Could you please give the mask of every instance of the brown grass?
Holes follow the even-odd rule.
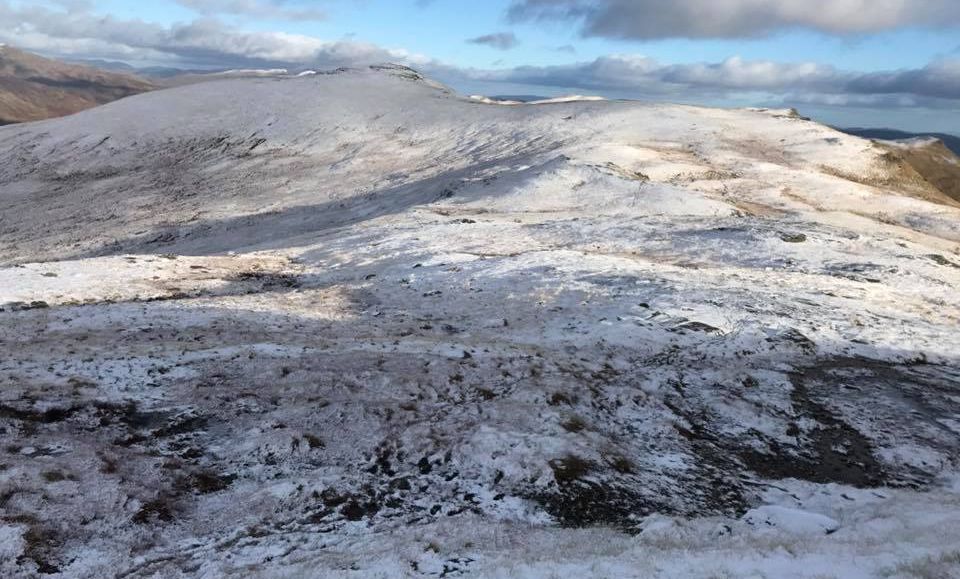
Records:
[[[2,47],[0,51],[0,125],[39,120],[68,115],[122,98],[151,90],[155,87],[145,80],[129,75],[111,73],[87,67],[67,64],[43,58],[8,47]]]
[[[873,143],[880,153],[873,171],[860,174],[849,173],[829,166],[820,166],[823,173],[849,181],[914,197],[933,202],[960,208],[960,160],[940,143],[908,149],[895,149],[880,143]],[[950,160],[957,160],[957,165]]]

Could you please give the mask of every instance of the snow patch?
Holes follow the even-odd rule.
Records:
[[[519,101],[496,99],[480,95],[473,95],[469,96],[470,100],[484,104],[511,106],[515,106],[524,104],[523,102]]]
[[[532,101],[526,104],[533,105],[558,104],[578,102],[598,102],[608,100],[604,97],[598,96],[576,95],[569,95]]]
[[[233,69],[217,73],[213,75],[226,76],[283,76],[289,73],[288,69],[282,68],[277,68],[273,69]]]
[[[745,523],[761,529],[772,527],[792,534],[807,535],[833,534],[841,527],[837,521],[823,515],[779,506],[767,505],[748,511],[742,519]]]

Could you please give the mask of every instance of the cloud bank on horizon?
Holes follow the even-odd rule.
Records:
[[[409,64],[453,85],[479,83],[604,92],[613,96],[685,101],[750,98],[756,101],[943,111],[960,109],[960,51],[937,54],[926,65],[901,69],[860,71],[841,69],[828,62],[788,62],[731,56],[710,63],[693,60],[669,63],[638,54],[648,43],[669,39],[727,39],[753,39],[804,30],[828,37],[861,39],[888,31],[915,29],[960,29],[960,3],[955,0],[607,0],[501,0],[499,25],[535,23],[557,30],[557,44],[570,48],[564,54],[576,53],[568,38],[607,38],[637,50],[613,52],[564,64],[532,62],[508,67],[480,67],[470,63],[442,60],[400,48],[385,48],[376,37],[364,42],[352,39],[329,40],[309,33],[287,31],[286,22],[332,21],[328,11],[338,1],[308,2],[289,0],[168,0],[192,16],[183,21],[161,22],[143,18],[114,16],[93,0],[0,0],[0,41],[50,55],[158,63],[185,68],[307,68],[351,66],[387,61]],[[526,39],[512,30],[499,30],[480,35],[464,35],[461,44],[502,53],[513,51]],[[395,26],[431,25],[427,15],[438,2],[415,0],[408,22],[397,22]],[[269,21],[276,29],[264,29],[261,21]]]

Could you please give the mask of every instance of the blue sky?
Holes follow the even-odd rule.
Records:
[[[960,131],[960,4],[957,0],[594,0],[488,0],[483,2],[444,0],[157,0],[150,2],[119,0],[0,0],[0,40],[54,56],[119,60],[138,65],[161,65],[188,68],[225,68],[271,66],[305,68],[390,60],[406,62],[466,92],[552,94],[575,91],[618,97],[728,105],[794,106],[834,124],[888,126],[910,130]]]

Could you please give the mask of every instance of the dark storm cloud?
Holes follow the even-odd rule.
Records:
[[[960,25],[960,3],[956,0],[515,0],[508,14],[514,20],[555,20],[577,22],[586,36],[634,39],[689,38],[735,38],[760,36],[787,29],[811,29],[833,34],[852,34],[876,32],[910,26],[946,27]]]
[[[814,63],[780,63],[768,61],[749,61],[734,57],[721,62],[663,65],[652,59],[627,55],[612,55],[581,63],[556,66],[525,66],[503,71],[473,73],[475,78],[562,88],[578,87],[598,91],[668,98],[673,96],[708,95],[716,96],[759,92],[773,94],[819,95],[838,104],[845,100],[864,102],[868,100],[879,103],[906,103],[902,96],[915,99],[960,100],[960,59],[938,61],[923,68],[884,72],[864,73],[837,70],[833,67]]]
[[[470,39],[467,42],[472,44],[483,45],[502,50],[509,50],[517,46],[520,43],[514,33],[510,32],[506,33],[497,33],[485,35]]]

